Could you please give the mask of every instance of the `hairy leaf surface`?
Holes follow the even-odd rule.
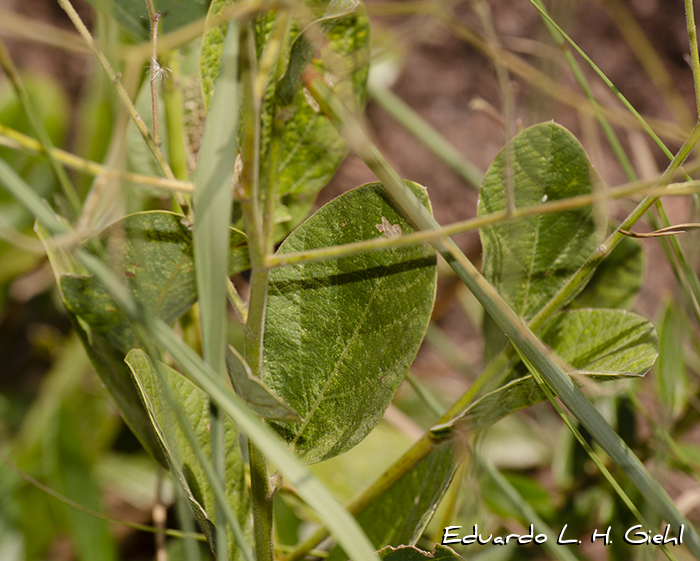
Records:
[[[436,256],[431,247],[420,245],[276,269],[271,272],[265,332],[263,381],[306,420],[302,424],[272,424],[306,462],[320,461],[344,452],[362,440],[377,423],[413,360],[426,330],[435,294],[436,280]],[[280,248],[278,254],[319,248],[378,237],[383,217],[406,232],[412,231],[387,199],[380,184],[368,184],[355,189],[328,203],[290,235]],[[428,207],[427,195],[423,187],[410,183],[411,188]]]

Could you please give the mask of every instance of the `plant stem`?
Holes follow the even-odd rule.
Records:
[[[685,7],[686,23],[688,35],[694,81],[694,85],[696,100],[696,109],[700,117],[700,58],[698,50],[697,31],[694,14],[693,0],[685,0]]]
[[[240,37],[240,66],[244,139],[241,149],[243,168],[241,184],[245,198],[241,202],[248,240],[251,261],[250,296],[246,325],[245,357],[254,376],[261,378],[262,370],[264,328],[269,272],[266,266],[266,247],[259,185],[260,133],[260,104],[256,102],[254,88],[254,62],[255,48],[252,34],[247,25],[242,25]],[[271,486],[265,455],[249,440],[249,460],[251,475],[251,491],[256,561],[274,561],[273,520],[272,504],[274,492]]]
[[[149,13],[151,32],[151,45],[150,70],[150,82],[153,126],[153,139],[156,146],[160,148],[161,144],[159,136],[158,89],[157,84],[160,73],[159,65],[157,59],[158,28],[161,15],[160,12],[156,12],[153,4],[153,0],[146,0]]]
[[[181,191],[189,194],[194,190],[194,186],[191,182],[174,179],[159,178],[143,174],[127,172],[109,167],[76,155],[58,148],[50,147],[48,152],[51,156],[71,169],[97,176],[120,179],[170,191]],[[38,141],[0,123],[0,144],[15,149],[22,149],[39,153],[48,153],[46,148]]]
[[[163,95],[165,110],[165,116],[167,128],[168,148],[171,168],[176,178],[186,182],[189,176],[187,161],[187,150],[185,144],[185,130],[183,112],[183,99],[182,95],[179,56],[177,50],[169,53],[165,60],[172,73],[171,78],[164,81]]]

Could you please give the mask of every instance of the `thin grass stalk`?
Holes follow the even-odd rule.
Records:
[[[147,175],[114,169],[99,163],[73,154],[58,148],[53,147],[48,150],[51,156],[71,169],[96,176],[102,176],[119,179],[160,189],[171,191],[175,190],[190,193],[195,189],[191,182],[174,179],[159,178]],[[0,145],[17,150],[24,150],[39,153],[48,153],[41,143],[34,139],[0,123]]]
[[[521,358],[530,372],[537,381],[552,405],[576,439],[602,474],[636,519],[646,527],[653,527],[645,518],[627,494],[617,482],[603,462],[568,416],[561,406],[552,390],[546,381],[542,379],[538,370],[525,358],[521,354]],[[677,561],[665,544],[660,544],[663,552],[671,561]]]
[[[232,197],[231,185],[234,173],[234,164],[237,147],[239,91],[238,76],[239,60],[239,26],[232,20],[228,25],[219,72],[194,177],[196,187],[194,192],[195,216],[193,243],[202,335],[203,358],[217,372],[222,380],[228,381],[225,359],[226,334],[227,330],[226,284],[229,248],[229,226]],[[212,404],[211,415],[211,435],[213,462],[215,475],[222,483],[226,477],[225,413]],[[217,500],[217,559],[224,560],[228,557],[228,534],[225,519],[225,505]]]
[[[160,140],[159,123],[158,98],[158,81],[161,71],[157,58],[158,54],[157,48],[159,23],[161,16],[160,12],[156,12],[154,7],[153,0],[146,0],[150,22],[151,51],[150,62],[150,82],[152,111],[153,129],[153,139],[156,146],[160,148],[161,144]]]
[[[678,510],[666,492],[648,472],[645,467],[561,367],[550,359],[546,347],[508,306],[497,292],[482,276],[451,239],[444,238],[432,244],[442,255],[484,308],[494,319],[520,354],[526,358],[552,387],[558,397],[596,439],[600,445],[667,521],[678,526],[687,526],[688,548],[700,558],[700,538],[688,521]],[[325,113],[348,141],[352,148],[365,162],[380,180],[405,217],[419,229],[431,229],[440,228],[438,224],[386,162],[381,154],[371,142],[360,126],[337,102],[331,91],[316,72],[308,68],[303,75],[303,81]]]
[[[616,157],[629,181],[636,181],[638,177],[617,136],[603,114],[581,69],[567,46],[561,33],[551,24],[549,19],[543,19],[557,45],[564,51],[566,59],[577,81],[594,108],[596,117]],[[677,239],[673,237],[668,242],[672,247],[676,260],[670,252],[666,241],[662,241],[662,247],[669,263],[677,277],[684,279],[692,294],[691,302],[699,320],[700,316],[698,305],[700,301],[700,283]],[[670,226],[661,200],[656,200],[655,205],[666,227]],[[546,9],[540,0],[531,0],[538,8],[542,14],[548,14]],[[688,24],[689,36],[695,36],[690,32],[696,28],[691,14]]]

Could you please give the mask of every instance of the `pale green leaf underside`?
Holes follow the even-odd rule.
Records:
[[[185,433],[165,398],[153,365],[147,355],[139,349],[132,349],[125,359],[136,381],[154,427],[164,449],[172,471],[185,490],[193,513],[210,541],[214,540],[215,512],[215,497],[209,486],[205,473]],[[161,363],[162,373],[182,406],[197,438],[197,443],[206,457],[211,457],[210,422],[210,402],[206,394],[183,376],[166,365]],[[249,528],[249,500],[245,477],[245,468],[239,445],[237,429],[230,418],[226,417],[225,445],[227,450],[225,487],[227,495],[243,528]],[[234,540],[230,540],[232,559],[241,558]]]
[[[596,230],[592,209],[586,207],[567,211],[504,221],[480,230],[483,247],[483,274],[515,312],[528,321],[543,307],[592,253],[596,245]],[[565,128],[551,122],[525,129],[512,140],[513,180],[516,207],[529,206],[590,193],[597,179],[580,144]],[[506,147],[498,155],[487,172],[481,189],[478,211],[479,217],[506,209]]]
[[[273,425],[305,462],[312,462],[330,458],[349,449],[363,439],[378,422],[414,358],[426,330],[435,294],[436,280],[436,257],[431,247],[420,245],[277,269],[271,272],[265,330],[263,380],[285,403],[292,407],[306,420],[302,423]],[[279,254],[319,248],[382,236],[376,228],[384,216],[392,224],[399,224],[404,232],[412,231],[387,199],[380,184],[369,184],[353,190],[330,202],[294,231],[279,249]],[[426,190],[415,184],[408,184],[428,207]]]
[[[658,351],[658,343],[654,327],[644,318],[622,310],[589,310],[564,311],[555,317],[542,339],[563,360],[574,368],[574,372],[587,375],[599,381],[612,380],[622,377],[643,376],[654,364]],[[446,425],[457,426],[473,431],[487,427],[509,414],[545,400],[546,396],[532,376],[527,375],[510,382],[476,401],[456,420]],[[437,431],[441,430],[444,426],[437,426]]]
[[[63,291],[60,280],[70,273],[85,273],[84,269],[76,263],[71,254],[59,244],[52,243],[50,233],[37,222],[34,229],[43,244],[53,270],[62,300],[72,323],[98,375],[113,398],[119,411],[127,424],[147,451],[161,463],[166,462],[137,390],[126,366],[123,361],[123,355],[103,336],[98,333],[92,333],[90,326],[73,312]]]
[[[440,444],[397,482],[384,492],[379,499],[375,501],[357,516],[357,520],[375,547],[379,548],[387,545],[414,544],[424,531],[442,498],[454,474],[457,464],[453,441],[447,441]],[[342,549],[337,546],[332,549],[326,561],[343,561],[348,558]]]

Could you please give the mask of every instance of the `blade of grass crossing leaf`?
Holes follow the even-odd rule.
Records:
[[[238,118],[238,25],[232,20],[229,25],[222,55],[222,60],[200,150],[198,164],[194,174],[195,189],[194,194],[195,218],[194,235],[194,256],[201,317],[203,352],[205,360],[222,376],[226,376],[225,359],[226,311],[226,282],[228,247],[228,228],[232,200],[230,187],[233,175],[237,140]],[[212,427],[211,434],[215,471],[222,481],[225,476],[225,461],[223,413],[212,411]],[[217,559],[225,559],[227,535],[223,505],[217,505]]]
[[[658,482],[651,476],[637,456],[633,453],[566,373],[549,358],[547,349],[503,300],[496,290],[487,282],[451,239],[445,239],[432,243],[485,309],[493,318],[522,356],[528,359],[534,367],[552,387],[555,393],[594,437],[605,451],[622,469],[647,499],[674,527],[686,526],[687,545],[693,554],[700,558],[700,538],[694,528],[680,512],[672,500]],[[412,222],[420,229],[437,229],[440,225],[422,206],[413,193],[407,188],[376,147],[371,142],[358,123],[338,103],[331,90],[312,72],[306,71],[305,82],[307,87],[326,114],[342,132],[353,148],[377,176],[408,220]]]
[[[147,369],[149,374],[157,376],[159,380],[159,387],[172,410],[175,414],[178,422],[207,477],[209,483],[221,507],[222,512],[233,533],[245,561],[253,561],[253,556],[248,546],[241,526],[233,511],[232,507],[228,502],[225,489],[220,478],[216,474],[212,465],[202,449],[197,443],[197,438],[182,406],[178,400],[163,371],[163,365],[157,361],[153,363],[147,354],[139,349],[134,349],[127,355],[126,362],[133,371],[135,376],[139,377],[142,370]],[[226,526],[218,522],[222,526]]]

